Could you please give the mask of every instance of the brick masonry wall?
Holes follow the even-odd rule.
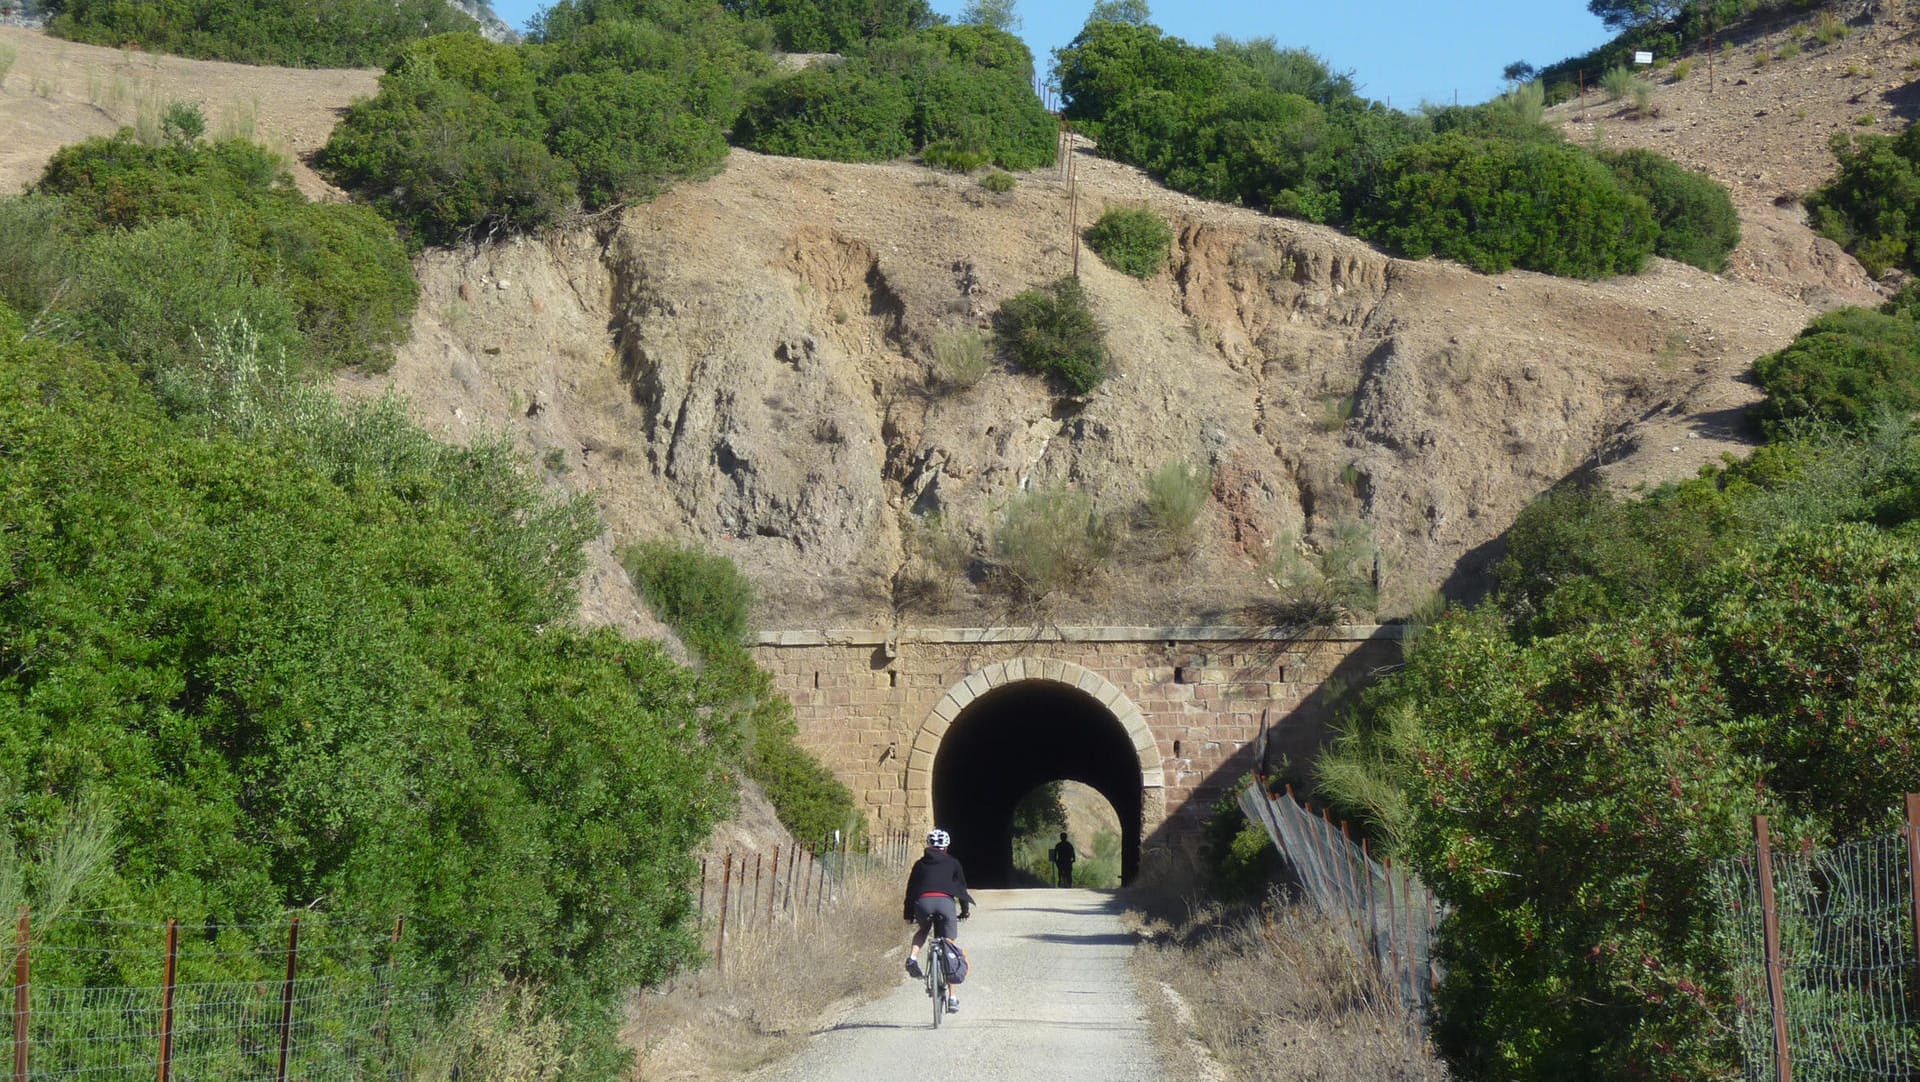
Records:
[[[1189,833],[1199,826],[1213,800],[1253,764],[1253,748],[1265,720],[1273,753],[1302,766],[1325,740],[1328,719],[1314,694],[1343,665],[1361,675],[1398,658],[1400,628],[1357,625],[1289,639],[1264,628],[1117,628],[792,631],[763,634],[754,654],[793,703],[802,743],[851,788],[874,829],[919,828],[931,801],[924,768],[908,779],[916,738],[923,749],[937,745],[935,709],[972,699],[967,678],[1020,658],[1027,673],[1040,671],[1036,661],[1053,661],[1094,674],[1126,697],[1150,731],[1164,790],[1146,793],[1143,835]]]

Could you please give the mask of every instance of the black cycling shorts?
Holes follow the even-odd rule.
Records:
[[[917,897],[914,902],[918,930],[924,934],[931,926],[937,935],[947,939],[956,939],[958,921],[956,900],[952,896],[938,895]]]

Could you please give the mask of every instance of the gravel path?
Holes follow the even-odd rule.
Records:
[[[935,1032],[922,984],[904,976],[895,993],[857,1008],[824,1026],[801,1055],[757,1076],[762,1082],[863,1082],[910,1077],[919,1082],[1043,1079],[1047,1082],[1144,1082],[1164,1077],[1126,965],[1135,939],[1120,926],[1119,907],[1108,894],[1085,890],[976,891],[980,903],[960,930],[974,973],[960,989],[962,1009]]]

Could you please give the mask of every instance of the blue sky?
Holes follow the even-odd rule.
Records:
[[[1218,33],[1238,38],[1273,37],[1280,46],[1309,48],[1337,70],[1352,72],[1364,95],[1408,110],[1424,102],[1481,102],[1502,90],[1500,70],[1519,59],[1542,66],[1586,51],[1612,37],[1581,0],[1494,0],[1472,4],[1377,0],[1368,4],[1255,2],[1251,0],[1149,0],[1155,26],[1197,45],[1209,45]],[[1084,22],[1092,0],[1051,3],[1021,0],[1016,10],[1024,22],[1020,30],[1044,72],[1050,51],[1070,41]],[[496,14],[521,29],[546,0],[492,0]],[[951,18],[963,11],[966,0],[929,0],[935,10]]]

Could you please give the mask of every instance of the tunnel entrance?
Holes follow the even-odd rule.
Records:
[[[1139,866],[1143,813],[1143,767],[1132,736],[1107,706],[1079,688],[1044,680],[1023,680],[992,688],[966,705],[946,730],[933,762],[932,797],[935,822],[953,834],[953,853],[965,866],[971,886],[1004,887],[1013,882],[1013,824],[1015,807],[1022,797],[1041,784],[1057,780],[1080,782],[1098,791],[1111,805],[1121,821],[1121,882],[1131,881]]]

